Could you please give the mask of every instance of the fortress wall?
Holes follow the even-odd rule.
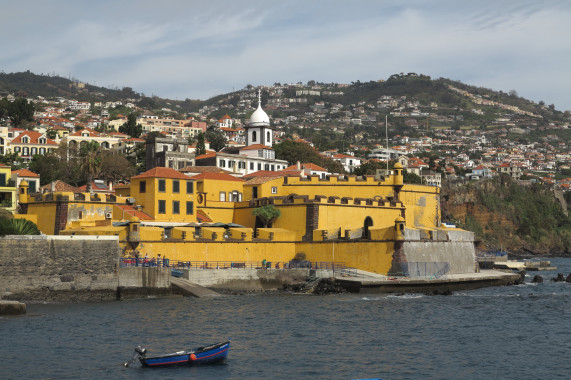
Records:
[[[116,264],[119,253],[118,237],[64,236],[42,236],[7,236],[0,239],[0,297],[8,297],[12,294],[27,294],[26,299],[32,299],[36,297],[33,293],[77,291],[92,292],[101,291],[114,293],[117,286]],[[38,299],[45,299],[45,295],[38,295]]]
[[[474,273],[476,268],[475,263],[475,250],[473,240],[471,241],[451,241],[447,242],[435,241],[430,241],[404,242],[403,247],[407,262],[448,262],[450,266],[450,274],[469,273]]]

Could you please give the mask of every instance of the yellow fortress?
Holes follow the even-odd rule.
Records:
[[[470,232],[441,225],[439,187],[403,184],[403,168],[398,163],[388,176],[331,176],[325,179],[276,173],[267,177],[255,177],[247,180],[222,173],[205,173],[189,176],[171,168],[157,167],[133,177],[129,186],[116,188],[116,195],[62,192],[29,195],[26,181],[19,187],[20,216],[34,221],[43,233],[50,235],[118,235],[123,257],[165,257],[173,261],[218,263],[264,262],[285,263],[301,258],[314,262],[342,263],[346,266],[384,275],[403,273],[403,264],[437,264],[438,268],[445,266],[448,273],[475,273],[474,236]],[[253,213],[254,209],[271,204],[281,213],[267,228]]]

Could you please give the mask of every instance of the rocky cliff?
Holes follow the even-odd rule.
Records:
[[[517,183],[507,176],[501,176],[493,179],[461,184],[446,183],[441,190],[442,220],[452,222],[475,233],[478,248],[492,251],[505,250],[516,256],[530,256],[534,255],[551,256],[565,256],[571,254],[571,220],[550,190],[536,184]]]

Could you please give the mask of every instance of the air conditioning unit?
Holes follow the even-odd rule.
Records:
[[[106,213],[105,214],[105,218],[108,219],[112,219],[113,214],[112,212],[108,212]]]

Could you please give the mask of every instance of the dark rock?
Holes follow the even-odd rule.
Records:
[[[313,293],[316,294],[323,295],[321,294],[336,293],[344,293],[346,292],[344,288],[337,284],[336,284],[334,279],[332,279],[324,278],[319,281],[317,285],[313,288]]]
[[[539,275],[535,275],[532,280],[532,283],[543,283],[544,281],[543,277]]]
[[[553,278],[552,281],[557,282],[564,282],[566,281],[564,275],[562,273],[558,273],[556,278]]]
[[[525,281],[526,271],[520,271],[519,273],[520,277],[512,283],[515,285],[518,285],[525,284]]]
[[[571,273],[567,276],[566,281],[567,283],[571,283]]]

